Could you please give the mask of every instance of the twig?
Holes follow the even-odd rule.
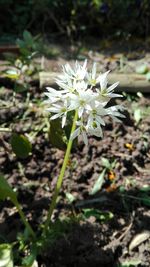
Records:
[[[115,245],[115,247],[117,247],[122,239],[123,239],[130,230],[133,224],[133,220],[135,215],[135,211],[134,213],[133,211],[130,224],[126,227],[125,226],[125,231],[122,233],[120,237],[116,239],[111,241],[110,243],[103,247],[105,248],[103,249],[107,249]]]

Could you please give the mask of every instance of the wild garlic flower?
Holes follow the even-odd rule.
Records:
[[[76,129],[71,136],[72,140],[81,135],[85,144],[88,145],[88,140],[87,135],[93,135],[99,137],[103,137],[102,128],[105,124],[104,117],[109,115],[114,121],[119,121],[118,117],[124,117],[124,115],[120,113],[124,108],[120,105],[109,106],[108,102],[115,97],[121,97],[121,95],[114,93],[114,90],[120,82],[115,83],[108,87],[108,77],[109,71],[106,72],[97,76],[96,63],[94,63],[91,71],[88,71],[87,66],[87,61],[86,59],[83,65],[76,62],[74,68],[67,64],[63,66],[63,74],[59,75],[56,81],[57,84],[60,88],[60,90],[48,87],[45,95],[49,98],[47,98],[46,102],[48,106],[47,110],[51,113],[51,121],[58,118],[62,118],[62,128],[66,125],[67,114],[71,111],[78,111],[78,118],[76,122]]]

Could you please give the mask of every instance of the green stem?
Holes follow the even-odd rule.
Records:
[[[50,222],[51,218],[52,215],[55,208],[58,195],[61,188],[62,183],[64,175],[68,162],[68,161],[70,154],[72,146],[73,141],[70,138],[69,141],[67,145],[67,149],[65,155],[65,156],[61,170],[57,182],[54,193],[51,204],[50,205],[46,221],[45,223],[44,232],[46,232]],[[78,113],[76,110],[74,118],[70,135],[75,131],[77,118],[78,118]]]
[[[27,220],[21,208],[19,202],[18,204],[18,200],[17,202],[15,201],[14,205],[15,205],[22,220],[22,221],[28,230],[30,234],[31,234],[34,239],[36,238],[36,236],[33,230]]]

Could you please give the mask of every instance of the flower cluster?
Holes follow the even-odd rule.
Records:
[[[50,119],[53,120],[58,118],[62,118],[62,127],[64,127],[66,122],[67,113],[74,110],[78,112],[78,118],[76,122],[76,129],[71,136],[71,140],[75,138],[81,134],[86,145],[88,143],[87,134],[92,135],[99,137],[102,137],[102,130],[101,126],[104,126],[105,124],[103,117],[109,115],[113,119],[118,121],[118,117],[124,117],[119,111],[123,109],[120,105],[109,106],[108,103],[111,98],[118,97],[122,96],[114,93],[113,91],[119,83],[119,81],[108,87],[107,85],[108,83],[107,79],[109,71],[106,72],[97,76],[96,71],[96,63],[94,63],[91,71],[88,71],[87,66],[87,62],[86,59],[83,65],[80,65],[77,61],[73,69],[68,63],[63,66],[63,72],[56,80],[56,82],[60,88],[60,91],[49,87],[46,89],[49,91],[44,94],[48,97],[47,102],[49,106],[47,109],[50,113],[54,113]]]

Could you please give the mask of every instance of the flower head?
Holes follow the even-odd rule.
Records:
[[[60,86],[60,91],[52,88],[47,88],[48,92],[44,94],[49,98],[45,101],[48,105],[47,111],[55,114],[51,116],[51,119],[62,118],[62,127],[64,127],[66,122],[67,113],[74,110],[78,112],[78,119],[76,122],[76,129],[71,137],[73,139],[80,135],[82,135],[85,144],[89,143],[88,142],[87,135],[93,135],[98,137],[102,137],[102,128],[105,124],[104,117],[109,116],[114,120],[118,121],[118,117],[125,117],[119,112],[123,110],[122,106],[118,105],[107,107],[107,105],[111,98],[117,97],[121,97],[121,95],[114,93],[114,90],[120,82],[115,83],[108,87],[108,77],[109,71],[106,72],[97,76],[96,71],[97,73],[96,63],[94,63],[91,71],[87,71],[87,62],[86,59],[83,65],[76,62],[74,68],[67,64],[63,66],[63,73],[56,79],[56,83]]]

